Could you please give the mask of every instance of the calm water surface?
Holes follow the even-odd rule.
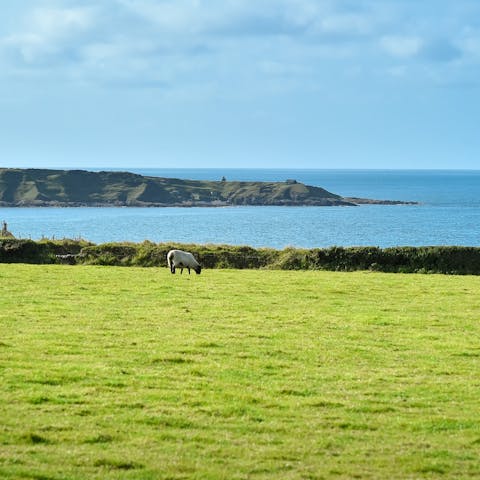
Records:
[[[312,247],[367,245],[387,246],[406,245],[461,245],[480,246],[480,171],[414,171],[227,169],[132,169],[127,170],[145,175],[217,180],[224,176],[229,180],[282,181],[292,178],[304,183],[320,186],[340,195],[382,199],[419,201],[419,205],[398,205],[394,206],[368,205],[356,207],[239,207],[203,208],[0,208],[0,219],[8,222],[9,228],[17,237],[32,238],[84,238],[97,243],[113,241],[142,241],[146,239],[156,242],[172,241],[181,242],[242,244],[280,248],[287,246]]]

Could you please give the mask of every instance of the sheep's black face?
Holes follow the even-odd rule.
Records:
[[[195,270],[196,274],[200,274],[201,272],[201,266],[198,266]]]

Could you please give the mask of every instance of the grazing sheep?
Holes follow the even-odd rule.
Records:
[[[177,267],[181,269],[181,275],[183,272],[183,268],[187,268],[190,275],[190,269],[193,269],[197,274],[201,274],[201,266],[190,252],[186,252],[181,250],[175,250],[170,250],[167,255],[167,262],[169,267],[172,274],[174,274]]]

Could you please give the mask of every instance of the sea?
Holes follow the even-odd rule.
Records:
[[[445,245],[480,246],[480,170],[366,170],[280,169],[231,169],[123,168],[118,170],[153,176],[200,180],[219,180],[223,177],[231,181],[284,181],[290,178],[309,185],[319,186],[342,196],[389,200],[416,201],[417,205],[364,205],[353,207],[316,207],[244,206],[209,208],[202,207],[186,208],[173,207],[155,208],[118,207],[30,208],[0,208],[0,221],[6,221],[9,229],[17,238],[84,239],[95,243],[116,242],[141,242],[145,240],[156,242],[245,245],[282,249],[289,246],[309,248],[337,246],[412,246]]]

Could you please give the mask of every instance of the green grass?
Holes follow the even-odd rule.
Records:
[[[480,277],[367,273],[207,270],[200,276],[171,275],[166,268],[142,268],[0,265],[0,478],[5,479],[304,479],[463,479],[480,477]]]

